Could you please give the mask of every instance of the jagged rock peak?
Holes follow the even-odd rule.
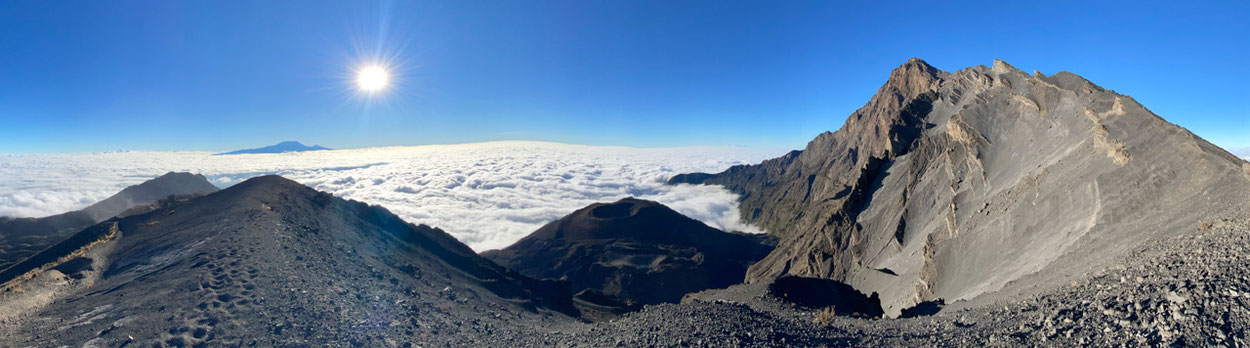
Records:
[[[1022,71],[1002,60],[998,59],[994,59],[993,64],[991,69],[994,73],[1001,74],[1015,71],[1022,72]]]
[[[892,89],[898,92],[905,98],[909,99],[926,92],[934,89],[941,80],[941,76],[946,74],[923,60],[918,58],[911,58],[906,62],[893,70],[886,84],[882,87],[882,91],[886,91]]]
[[[865,293],[877,292],[891,317],[923,300],[972,300],[991,293],[1027,296],[1029,292],[1063,283],[1059,275],[1077,274],[1123,253],[1129,244],[1165,237],[1199,223],[1200,217],[1243,212],[1250,187],[1242,161],[1157,116],[1127,96],[1116,94],[1070,72],[1030,75],[1001,60],[947,74],[915,58],[894,70],[887,81],[865,106],[854,112],[837,132],[817,136],[794,161],[780,158],[711,175],[685,175],[681,179],[721,185],[741,195],[740,215],[783,239],[770,255],[749,268],[747,282],[760,282],[787,275],[831,279],[848,283]]]
[[[929,64],[921,58],[914,57],[909,59],[893,71],[896,72],[903,70],[913,69],[930,70],[937,71],[938,69]]]

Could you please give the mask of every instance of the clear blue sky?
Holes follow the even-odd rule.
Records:
[[[1001,1],[957,5],[941,1],[888,4],[859,2],[619,1],[532,2],[528,1],[363,2],[277,1],[23,1],[0,1],[0,153],[130,150],[231,150],[294,140],[338,148],[507,140],[530,140],[638,146],[735,145],[798,148],[820,132],[839,128],[847,115],[864,104],[893,68],[914,56],[949,71],[1001,58],[1026,71],[1072,71],[1119,92],[1129,94],[1160,115],[1224,147],[1250,147],[1250,115],[1246,84],[1250,77],[1250,2],[1163,2],[1041,1],[1014,8]],[[367,98],[355,92],[350,71],[364,61],[389,60],[397,88]]]

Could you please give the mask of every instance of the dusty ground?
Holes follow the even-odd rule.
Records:
[[[956,302],[937,315],[905,319],[864,319],[837,317],[827,326],[814,324],[818,310],[794,308],[763,294],[762,285],[744,285],[690,296],[685,304],[653,306],[611,322],[589,325],[577,325],[559,332],[522,338],[527,345],[609,346],[970,346],[1140,346],[1144,345],[1219,346],[1244,346],[1250,323],[1250,259],[1245,256],[1250,246],[1250,218],[1215,220],[1208,224],[1135,250],[1112,266],[1076,282],[1023,301],[987,303],[964,309]]]

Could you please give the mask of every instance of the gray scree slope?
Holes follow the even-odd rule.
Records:
[[[11,346],[243,346],[306,346],[335,342],[361,346],[389,346],[402,342],[424,342],[431,345],[479,346],[479,341],[510,330],[531,331],[533,326],[578,315],[566,285],[532,279],[488,261],[440,229],[407,223],[382,208],[330,196],[279,176],[256,177],[218,192],[137,215],[108,220],[80,232],[97,240],[76,242],[53,268],[36,271],[0,286],[0,345]]]
[[[1250,210],[1250,164],[1158,117],[1131,98],[1100,87],[1072,73],[1027,74],[1001,61],[947,73],[914,58],[893,71],[884,86],[836,132],[820,134],[803,149],[756,165],[734,167],[718,174],[693,173],[676,176],[669,182],[719,184],[741,194],[743,217],[782,238],[776,250],[749,270],[746,282],[759,282],[786,274],[843,280],[866,293],[878,292],[889,316],[924,300],[944,298],[948,303],[994,292],[999,297],[1033,294],[1100,266],[1134,246],[1199,225],[1201,217]]]

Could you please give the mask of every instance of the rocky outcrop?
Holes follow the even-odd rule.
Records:
[[[712,288],[722,288],[741,282],[749,266],[770,252],[775,239],[767,236],[724,232],[687,217],[659,203],[631,198],[611,203],[597,203],[578,210],[541,228],[507,248],[484,252],[483,256],[531,277],[568,280],[575,291],[589,290],[618,298],[628,304],[651,304],[680,301],[685,294]]]
[[[798,277],[794,276],[783,276],[772,281],[768,287],[769,294],[783,301],[798,306],[816,309],[827,309],[837,315],[876,318],[880,317],[883,313],[877,293],[866,295],[843,283],[827,279]]]
[[[819,135],[803,149],[757,165],[737,166],[717,174],[687,174],[672,178],[671,183],[719,184],[741,195],[743,218],[782,238],[777,248],[748,271],[747,282],[760,282],[787,275],[832,279],[845,282],[865,293],[878,292],[888,315],[897,316],[904,309],[929,300],[966,301],[991,292],[1010,297],[1061,284],[1127,250],[1196,223],[1199,211],[1215,214],[1249,208],[1250,180],[1244,173],[1242,160],[1151,113],[1131,98],[1106,90],[1072,73],[1027,74],[1001,61],[947,73],[914,58],[893,71],[872,99],[849,117],[839,131]]]

